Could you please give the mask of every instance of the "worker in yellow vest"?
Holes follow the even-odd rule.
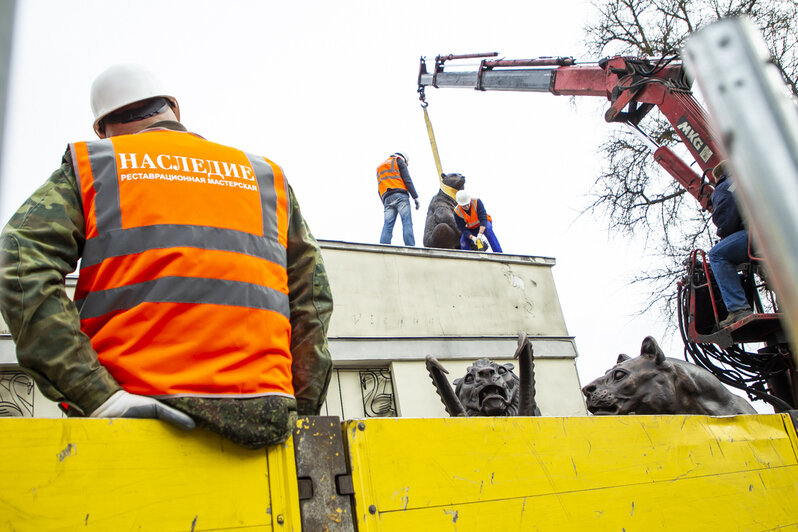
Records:
[[[378,191],[384,207],[384,223],[379,243],[386,244],[391,244],[393,229],[398,215],[402,218],[403,240],[406,246],[415,246],[409,196],[412,196],[417,210],[420,206],[418,196],[408,170],[408,156],[401,152],[395,152],[377,167],[377,175]]]
[[[319,414],[332,371],[326,336],[333,302],[319,248],[301,215],[296,199],[279,166],[268,159],[215,143],[188,131],[181,123],[178,102],[152,73],[138,65],[117,65],[100,74],[92,86],[91,97],[95,131],[101,140],[70,143],[58,171],[18,209],[4,230],[0,242],[0,307],[14,337],[19,364],[32,374],[42,392],[73,416],[160,418],[187,430],[199,425],[247,447],[258,448],[284,442],[295,427],[296,416]],[[65,276],[74,270],[81,258],[74,303],[64,289]]]
[[[484,235],[493,251],[501,254],[502,250],[493,230],[492,218],[487,213],[482,201],[477,198],[472,198],[465,190],[459,190],[456,194],[456,201],[458,205],[454,208],[455,221],[461,233],[460,246],[462,250],[471,250],[479,246],[479,242]]]

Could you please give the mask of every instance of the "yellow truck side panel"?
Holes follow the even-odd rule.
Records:
[[[356,516],[359,532],[422,530],[450,530],[454,531],[603,529],[620,530],[759,530],[798,526],[798,444],[792,423],[786,414],[714,418],[701,416],[657,416],[530,418],[377,419],[348,421],[346,427],[356,501]]]
[[[20,531],[73,530],[99,531],[122,530],[237,530],[249,531],[300,530],[293,448],[290,443],[259,451],[247,450],[204,430],[184,432],[157,420],[101,419],[11,419],[0,419],[0,529]]]
[[[343,523],[340,515],[329,517],[336,530],[380,531],[587,530],[749,530],[798,529],[798,438],[788,415],[759,415],[716,418],[700,416],[649,416],[548,418],[364,419],[343,422],[343,435],[352,473],[355,523]],[[300,531],[301,521],[293,441],[261,451],[248,451],[204,430],[182,432],[156,420],[0,419],[0,530],[31,531],[64,530],[175,530]],[[314,490],[321,485],[314,476]]]

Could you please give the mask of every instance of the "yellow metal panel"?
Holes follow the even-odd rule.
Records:
[[[18,531],[75,530],[234,530],[261,531],[299,529],[298,511],[286,510],[285,494],[279,502],[287,527],[273,527],[269,497],[276,497],[275,484],[284,483],[283,492],[296,492],[296,478],[290,475],[279,479],[269,471],[269,466],[279,462],[288,463],[294,459],[283,456],[291,446],[270,448],[268,463],[266,451],[247,450],[205,430],[181,431],[156,420],[30,419],[0,419],[0,528]],[[277,474],[287,474],[286,466]]]
[[[267,452],[269,475],[269,485],[271,497],[271,506],[270,511],[274,529],[279,531],[296,532],[301,531],[301,521],[294,450],[293,439],[289,440],[280,445],[269,447]]]
[[[798,442],[789,418],[783,415],[713,418],[701,416],[651,416],[539,418],[378,419],[347,422],[346,435],[350,450],[356,499],[356,514],[360,532],[424,529],[470,531],[493,529],[563,529],[586,526],[618,530],[759,529],[798,524]]]
[[[559,493],[478,503],[425,508],[402,512],[395,511],[379,515],[378,525],[365,530],[398,531],[416,530],[457,531],[578,530],[649,531],[653,530],[710,532],[740,530],[798,529],[796,513],[795,468],[790,474],[777,470],[768,470],[762,473],[750,472],[687,479],[677,482],[662,482],[612,488]]]

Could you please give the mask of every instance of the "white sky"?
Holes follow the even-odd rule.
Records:
[[[438,179],[416,91],[419,57],[426,56],[429,65],[437,54],[497,51],[508,59],[570,55],[583,62],[599,58],[585,56],[583,28],[592,12],[587,0],[529,1],[392,1],[361,0],[276,2],[270,1],[18,0],[0,193],[0,224],[4,225],[19,205],[56,169],[68,142],[94,138],[88,88],[97,74],[115,62],[133,62],[148,65],[162,77],[179,99],[183,124],[209,139],[267,156],[283,167],[314,235],[320,239],[378,243],[383,211],[376,192],[374,169],[390,152],[404,151],[410,156],[410,170],[423,206],[413,214],[416,242],[421,246],[427,205],[438,189]],[[468,191],[484,200],[505,253],[556,257],[554,274],[569,333],[577,339],[579,373],[583,385],[605,372],[621,352],[635,356],[645,335],[656,337],[668,356],[683,358],[681,338],[665,334],[665,325],[655,312],[635,318],[645,301],[645,287],[627,285],[642,264],[642,238],[624,239],[607,234],[607,220],[578,215],[601,164],[596,152],[613,127],[602,120],[607,103],[599,98],[572,99],[548,94],[484,92],[427,88],[427,97],[444,171],[464,173]],[[401,243],[401,227],[395,227],[394,243]]]

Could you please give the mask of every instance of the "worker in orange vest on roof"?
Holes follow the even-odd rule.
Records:
[[[13,336],[20,365],[31,373],[45,396],[64,405],[69,416],[160,418],[187,430],[199,425],[247,447],[258,448],[284,442],[294,430],[297,415],[318,415],[326,393],[332,367],[326,336],[333,303],[319,247],[301,215],[296,199],[279,166],[268,159],[213,142],[188,131],[179,121],[179,103],[153,74],[137,65],[117,65],[101,73],[92,86],[91,101],[98,141],[69,143],[60,168],[23,204],[4,229],[0,243],[0,308]],[[64,283],[81,258],[74,303],[68,298]]]
[[[462,250],[471,250],[479,246],[479,242],[484,235],[493,251],[501,254],[502,250],[493,230],[492,218],[487,213],[482,201],[477,198],[472,198],[465,190],[459,190],[456,194],[457,205],[454,209],[455,221],[461,233],[460,245]]]
[[[406,246],[415,246],[409,196],[412,196],[417,210],[420,206],[417,194],[408,170],[408,158],[403,152],[397,152],[389,156],[377,169],[378,192],[384,207],[384,223],[379,243],[386,244],[391,244],[393,229],[397,218],[397,214],[401,217],[403,233],[403,241]]]

